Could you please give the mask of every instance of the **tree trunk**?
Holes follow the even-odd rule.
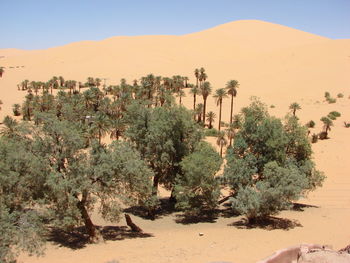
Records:
[[[153,179],[153,196],[157,196],[157,192],[159,183],[159,177],[156,173]]]
[[[222,106],[222,101],[220,101],[220,105],[219,116],[219,123],[218,128],[220,132],[221,129],[221,120]]]
[[[92,243],[96,243],[100,241],[101,241],[102,238],[98,232],[98,231],[92,221],[86,209],[85,204],[87,198],[87,194],[85,193],[83,193],[83,195],[82,200],[77,203],[77,206],[81,214],[81,216],[84,221],[85,227],[87,232],[89,236],[89,241]]]
[[[206,106],[206,102],[207,98],[203,98],[204,103],[203,108],[203,123],[205,126],[205,120]]]
[[[222,151],[223,147],[224,146],[220,145],[220,157],[222,157]]]
[[[144,231],[134,223],[133,222],[131,218],[128,214],[125,214],[125,218],[128,226],[130,227],[133,232],[137,232],[140,233]]]
[[[230,117],[230,124],[232,124],[232,120],[233,110],[233,95],[231,95],[231,102]]]

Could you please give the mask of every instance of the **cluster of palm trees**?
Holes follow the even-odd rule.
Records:
[[[118,85],[108,85],[99,78],[88,77],[85,83],[74,81],[76,80],[66,80],[61,76],[58,77],[54,76],[46,82],[25,80],[18,84],[18,90],[24,90],[29,92],[21,108],[18,104],[13,105],[13,111],[16,116],[23,114],[23,119],[28,120],[32,120],[35,111],[50,111],[55,107],[59,114],[63,114],[60,109],[60,102],[55,100],[53,94],[54,90],[58,90],[58,98],[69,97],[73,102],[75,112],[77,109],[84,110],[85,108],[84,116],[88,116],[87,121],[91,122],[90,131],[93,134],[97,134],[99,141],[109,132],[112,139],[119,139],[122,135],[125,128],[125,122],[123,119],[123,114],[126,110],[127,105],[133,100],[139,100],[144,102],[149,107],[162,107],[165,105],[175,103],[175,98],[178,97],[178,103],[182,106],[182,99],[186,94],[185,89],[189,89],[189,93],[193,95],[193,118],[199,123],[212,130],[216,115],[213,111],[206,112],[207,108],[207,99],[211,94],[213,89],[210,83],[204,68],[194,70],[194,75],[196,79],[196,84],[190,84],[188,77],[177,75],[170,77],[163,77],[150,74],[133,81],[131,85],[123,78]],[[233,98],[236,97],[239,84],[237,80],[229,80],[224,88],[220,88],[216,90],[213,96],[219,106],[218,139],[221,148],[227,144],[226,135],[231,146],[237,123],[233,119]],[[231,101],[230,122],[227,126],[226,133],[221,131],[223,124],[221,120],[222,112],[222,106],[224,99],[231,95]],[[202,97],[203,103],[196,104],[198,95]],[[68,91],[64,97],[62,91]]]

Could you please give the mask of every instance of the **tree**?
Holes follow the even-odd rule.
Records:
[[[98,112],[93,118],[92,123],[90,127],[90,131],[94,138],[96,136],[98,139],[99,144],[101,144],[102,137],[104,137],[109,131],[111,124],[111,122],[107,115],[101,112]]]
[[[210,94],[212,90],[211,86],[209,82],[203,82],[201,86],[200,92],[203,98],[203,116],[206,116],[206,107],[207,99]],[[203,118],[203,124],[205,124],[205,118]]]
[[[14,116],[20,116],[21,112],[21,108],[20,104],[13,104],[13,110]]]
[[[214,96],[213,96],[216,100],[217,104],[220,108],[219,109],[219,120],[218,129],[220,132],[221,128],[221,118],[222,108],[222,104],[223,98],[226,98],[227,96],[227,94],[224,88],[220,88],[222,89],[217,89]]]
[[[43,237],[44,231],[40,213],[33,209],[35,201],[39,198],[41,198],[43,182],[39,168],[41,163],[36,156],[31,153],[29,145],[26,140],[18,138],[4,137],[0,137],[0,262],[9,263],[16,262],[17,255],[21,252],[26,252],[30,254],[41,255],[44,242]]]
[[[176,176],[182,173],[179,164],[185,156],[193,152],[195,145],[200,141],[203,136],[201,128],[193,121],[191,112],[183,107],[175,106],[168,107],[146,108],[138,103],[133,103],[128,109],[126,120],[129,126],[125,133],[125,137],[134,144],[137,150],[141,153],[141,157],[149,164],[155,175],[153,179],[154,195],[157,195],[158,184],[163,184],[167,190],[173,190]]]
[[[294,102],[295,103],[290,104],[289,109],[293,111],[292,112],[293,116],[295,116],[296,111],[301,109],[300,105],[298,103]]]
[[[213,128],[212,123],[215,121],[216,115],[213,111],[209,111],[206,115],[206,120],[209,122],[208,127],[210,129],[212,129]]]
[[[322,117],[321,120],[323,123],[324,124],[323,128],[324,136],[320,139],[324,139],[328,138],[328,133],[331,129],[331,126],[333,126],[333,122],[330,118],[326,117]]]
[[[316,170],[312,158],[311,146],[307,136],[307,128],[300,125],[296,116],[287,117],[284,125],[281,120],[270,116],[266,110],[266,106],[257,100],[253,100],[250,106],[242,109],[242,125],[235,137],[233,147],[228,149],[227,158],[227,166],[225,167],[224,176],[225,180],[234,192],[234,196],[231,200],[234,209],[243,214],[252,222],[278,212],[283,209],[289,207],[291,201],[296,200],[321,184],[325,177],[320,172]]]
[[[223,147],[227,145],[227,141],[225,137],[225,132],[221,131],[219,131],[217,138],[216,143],[220,148],[220,157],[222,157],[222,153]]]
[[[176,208],[184,210],[188,214],[197,215],[206,210],[213,210],[217,205],[217,201],[220,195],[219,183],[215,178],[216,173],[218,172],[223,161],[213,147],[208,142],[201,142],[196,147],[193,153],[186,156],[180,163],[183,173],[184,174],[176,179],[175,192],[176,200],[177,198]]]
[[[120,203],[125,202],[134,204],[148,200],[151,194],[151,184],[152,172],[140,158],[139,154],[126,143],[112,143],[108,148],[94,142],[88,153],[86,149],[82,132],[80,125],[65,120],[59,121],[54,117],[46,114],[43,118],[43,125],[33,135],[33,150],[40,159],[40,170],[43,174],[45,182],[44,206],[48,211],[54,225],[64,228],[69,228],[84,223],[91,242],[96,242],[100,240],[100,236],[89,214],[98,200],[100,207],[99,211],[104,219],[111,221],[117,221],[121,213]]]
[[[234,115],[232,123],[228,124],[228,126],[226,130],[226,133],[229,140],[229,146],[232,146],[232,140],[234,137],[236,133],[236,129],[237,130],[241,128],[241,116],[239,115]]]
[[[197,105],[195,112],[195,117],[197,114],[197,123],[202,123],[203,106],[203,105],[204,104],[200,103],[198,104]]]
[[[199,93],[199,90],[197,86],[191,85],[190,86],[190,93],[193,94],[193,109],[195,112],[196,108],[196,97]]]
[[[23,129],[21,125],[19,125],[18,121],[17,121],[9,116],[6,116],[3,121],[2,123],[3,125],[4,126],[0,127],[0,135],[7,138],[12,138],[20,136],[21,132],[22,128]]]
[[[227,94],[231,95],[231,100],[230,117],[230,124],[232,123],[233,111],[233,98],[236,97],[237,93],[237,89],[239,86],[239,84],[237,80],[232,80],[228,81],[225,88],[227,89]]]
[[[110,134],[110,138],[113,139],[119,140],[120,136],[122,135],[126,128],[125,120],[122,118],[118,118],[116,119],[112,119],[110,122],[110,129],[111,133]]]

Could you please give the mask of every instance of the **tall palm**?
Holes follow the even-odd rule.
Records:
[[[208,128],[211,129],[213,128],[212,123],[215,121],[216,115],[213,111],[209,111],[206,115],[206,120],[207,120],[209,124],[208,123]]]
[[[199,76],[200,88],[206,80],[207,78],[207,73],[206,75],[205,70],[202,66],[199,71]]]
[[[290,104],[289,109],[292,110],[293,116],[295,116],[296,112],[296,111],[301,109],[301,107],[298,103],[294,102],[295,103]]]
[[[219,88],[221,89],[217,89],[214,96],[213,96],[216,100],[217,104],[219,107],[219,120],[218,129],[220,132],[221,128],[221,124],[222,108],[222,102],[224,98],[227,98],[227,93],[225,89],[223,88]]]
[[[226,86],[227,94],[231,95],[231,101],[230,118],[230,124],[232,123],[233,111],[233,98],[236,97],[237,93],[237,89],[239,86],[239,84],[237,80],[231,80],[227,82]]]
[[[206,81],[202,83],[200,90],[200,92],[203,98],[203,116],[206,116],[206,105],[208,96],[210,95],[212,90],[211,85],[209,82]],[[203,118],[203,124],[205,124],[205,118]]]
[[[221,131],[218,134],[216,142],[217,144],[220,148],[220,155],[222,158],[222,153],[223,147],[227,145],[227,141],[225,137],[225,132]]]
[[[197,86],[192,85],[194,84],[189,84],[190,86],[190,93],[193,94],[193,109],[195,112],[196,108],[196,97],[199,93],[199,89],[197,84]]]
[[[195,69],[194,74],[196,78],[196,86],[198,89],[199,85],[198,87],[199,81],[199,77],[200,73],[199,69]]]

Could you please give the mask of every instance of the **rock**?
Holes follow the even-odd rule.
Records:
[[[315,251],[311,251],[306,253],[302,253],[299,258],[297,262],[300,263],[350,263],[350,254],[337,252],[338,251],[328,250],[319,250]]]
[[[200,232],[199,235],[199,236],[203,236],[205,234]]]

